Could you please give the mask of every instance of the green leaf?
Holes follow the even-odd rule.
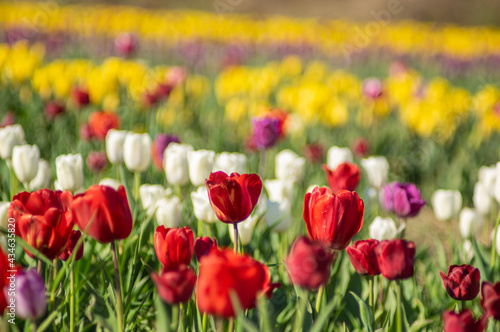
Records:
[[[350,292],[353,297],[355,298],[359,305],[360,313],[360,317],[364,327],[366,331],[371,332],[373,332],[374,318],[373,312],[372,311],[368,305],[357,295],[353,292]]]
[[[476,265],[480,271],[481,275],[481,279],[486,280],[490,280],[490,274],[491,272],[489,266],[480,249],[475,238],[471,238],[472,247],[474,251],[474,256]]]
[[[168,306],[161,300],[159,296],[155,296],[156,321],[155,325],[156,331],[170,331],[170,323],[171,319],[169,313]]]
[[[338,301],[332,300],[320,311],[320,313],[314,323],[314,324],[310,330],[310,332],[321,332],[326,324],[327,324],[331,314],[335,308],[336,302]]]
[[[230,297],[233,307],[234,308],[237,315],[237,320],[239,324],[243,327],[245,331],[253,332],[257,332],[259,331],[257,327],[245,317],[244,313],[242,308],[238,297],[235,291],[234,290],[230,290]]]

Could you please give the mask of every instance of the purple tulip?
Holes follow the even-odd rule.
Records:
[[[159,170],[163,170],[163,162],[164,152],[167,147],[170,143],[181,143],[177,135],[161,134],[157,134],[153,142],[152,147],[152,155],[154,164]]]
[[[256,117],[252,119],[252,127],[253,131],[252,136],[252,141],[255,147],[260,150],[267,149],[275,145],[278,141],[280,133],[280,123],[279,119],[266,117]]]
[[[29,271],[22,271],[15,276],[15,291],[6,287],[4,290],[6,297],[10,303],[12,297],[15,301],[16,313],[18,317],[25,320],[32,319],[37,319],[44,315],[47,309],[46,291],[43,281],[34,269]]]
[[[422,199],[420,192],[414,184],[410,183],[404,183],[394,182],[384,186],[382,189],[382,204],[384,209],[389,212],[394,212],[399,217],[404,218],[413,217],[417,215],[421,209],[426,203],[426,201]]]

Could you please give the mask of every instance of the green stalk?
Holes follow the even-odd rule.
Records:
[[[172,308],[172,319],[171,328],[172,328],[177,331],[179,323],[179,306],[174,305]]]
[[[260,163],[259,170],[259,174],[263,179],[265,176],[267,154],[266,150],[262,150],[261,153]]]
[[[202,220],[198,220],[198,227],[197,236],[199,237],[203,237],[203,222]]]
[[[137,202],[139,201],[140,191],[139,189],[141,184],[141,174],[138,172],[134,172],[134,185],[133,194],[136,201]]]
[[[369,305],[374,313],[375,310],[374,305],[374,277],[368,277],[369,285]]]
[[[207,314],[205,313],[203,313],[202,324],[202,328],[203,332],[207,332]]]
[[[116,247],[115,241],[111,242],[113,254],[113,259],[115,279],[116,294],[116,298],[117,324],[118,332],[124,332],[124,318],[123,313],[122,294],[121,279],[118,261],[118,257]]]
[[[323,294],[325,289],[325,285],[321,285],[318,291],[315,308],[317,313],[319,314],[321,307]]]
[[[17,178],[15,174],[14,169],[10,161],[7,161],[8,167],[9,165],[10,175],[10,189],[11,201],[18,192],[18,183]]]
[[[397,280],[395,282],[395,289],[397,301],[396,318],[395,322],[396,326],[396,331],[401,332],[403,331],[403,327],[402,308],[402,303],[401,296],[402,298],[401,291],[401,281]]]
[[[497,252],[496,249],[497,238],[498,234],[498,230],[500,223],[500,213],[499,213],[494,227],[494,236],[491,249],[491,259],[490,266],[492,267],[492,271],[495,271],[496,259]]]
[[[74,332],[75,328],[75,281],[74,266],[72,266],[70,273],[70,300],[69,298],[70,304],[70,332]]]
[[[306,309],[307,301],[307,296],[308,294],[306,290],[300,289],[299,293],[297,294],[299,305],[298,313],[297,313],[293,331],[295,332],[298,331],[302,331],[302,329],[303,321]]]

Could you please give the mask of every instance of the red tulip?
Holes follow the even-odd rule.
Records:
[[[53,191],[48,189],[42,189],[32,193],[24,192],[15,195],[11,204],[8,210],[8,216],[15,219],[15,226],[16,235],[20,237],[31,246],[50,259],[56,258],[64,249],[69,238],[74,225],[72,215],[68,208],[72,200],[72,196],[70,192]],[[30,257],[34,257],[33,254],[26,250],[26,252]]]
[[[81,237],[81,232],[76,230],[73,230],[69,238],[65,248],[63,252],[59,255],[59,259],[65,261],[69,259]],[[74,260],[76,261],[80,260],[83,256],[84,250],[84,246],[83,242],[82,242],[78,249],[77,253],[75,255]]]
[[[193,255],[193,246],[194,238],[192,230],[188,227],[178,228],[166,228],[162,225],[157,227],[154,236],[154,245],[157,257],[163,265],[165,270],[174,270],[181,265],[189,265]]]
[[[235,254],[231,249],[223,249],[219,250],[213,250],[207,255],[201,258],[199,274],[196,292],[196,299],[198,308],[201,312],[227,318],[236,316],[230,296],[230,291],[235,293],[243,310],[254,308],[256,304],[256,300],[258,296],[267,292],[273,286],[270,282],[270,277],[268,267],[246,255]]]
[[[87,89],[80,87],[74,87],[71,91],[71,98],[73,102],[77,107],[81,108],[88,105],[90,102],[89,93]]]
[[[88,124],[82,124],[79,131],[79,136],[82,141],[91,141],[94,137],[92,130]]]
[[[351,148],[355,156],[361,158],[365,157],[368,155],[369,147],[370,146],[369,141],[365,138],[360,138],[356,139],[353,143]]]
[[[59,116],[64,114],[65,112],[65,108],[64,104],[61,103],[56,101],[49,101],[45,106],[44,110],[45,110],[46,117],[50,120],[52,120]]]
[[[200,261],[201,257],[205,256],[206,255],[210,252],[210,250],[214,248],[217,249],[217,241],[215,237],[213,237],[213,241],[210,237],[206,236],[208,237],[198,237],[195,241],[194,245],[194,249],[195,255],[198,261]]]
[[[462,301],[468,301],[476,298],[480,289],[480,271],[476,268],[470,265],[463,265],[459,266],[455,265],[450,265],[448,271],[448,276],[440,270],[440,275],[443,281],[444,286],[449,295],[455,300]]]
[[[443,313],[444,328],[444,332],[480,332],[484,331],[486,326],[487,320],[484,316],[477,321],[475,321],[472,312],[467,309],[457,313],[451,311],[447,311]]]
[[[500,321],[500,281],[495,284],[488,282],[483,282],[481,290],[481,306],[483,307],[484,311],[486,317],[493,317],[496,321]]]
[[[22,270],[13,263],[9,262],[7,254],[3,252],[1,245],[0,248],[0,314],[4,313],[4,312],[8,305],[6,295],[3,290],[5,286],[7,286],[10,282],[12,280],[7,278],[15,275]]]
[[[332,191],[335,193],[341,190],[345,190],[354,191],[358,185],[360,181],[361,177],[361,171],[359,167],[355,164],[346,162],[339,165],[337,167],[334,171],[330,170],[327,165],[323,165],[322,167],[325,172],[327,179],[328,184]]]
[[[233,173],[229,176],[221,170],[210,174],[209,179],[205,180],[211,205],[219,220],[225,223],[237,223],[247,219],[257,203],[262,189],[262,182],[260,178],[257,174],[243,174]]]
[[[351,262],[357,273],[364,275],[368,275],[372,276],[380,274],[375,249],[380,243],[378,240],[372,239],[368,239],[366,240],[356,241],[352,246],[348,246],[346,250],[349,256]]]
[[[97,173],[103,170],[108,164],[109,163],[105,152],[103,151],[90,151],[88,155],[86,161],[87,167],[93,172]]]
[[[116,113],[110,112],[100,111],[96,111],[91,114],[89,118],[89,126],[92,133],[94,137],[100,140],[104,141],[106,137],[107,132],[111,129],[119,129],[121,124],[120,117]]]
[[[333,255],[328,246],[321,242],[312,242],[306,237],[300,237],[295,242],[292,247],[291,251],[287,257],[285,263],[291,280],[294,284],[303,288],[313,290],[327,283],[330,277],[330,273],[331,263],[333,259]]]
[[[321,241],[330,245],[332,249],[337,250],[345,249],[351,240],[353,236],[359,232],[363,224],[364,204],[356,192],[341,191],[334,195],[328,188],[321,188],[315,187],[312,192],[305,195],[303,217],[306,223],[309,236],[312,240]]]
[[[173,305],[186,302],[191,298],[197,277],[196,276],[192,269],[185,265],[179,265],[176,270],[171,270],[165,271],[159,275],[156,272],[151,275],[158,291],[160,297],[163,301]]]
[[[79,228],[86,234],[102,243],[109,243],[118,240],[127,238],[131,233],[133,225],[132,217],[124,187],[120,186],[117,191],[108,186],[92,185],[85,193],[76,195],[71,205],[73,217]]]
[[[320,162],[323,158],[324,153],[324,149],[322,145],[319,143],[314,143],[305,145],[303,152],[303,153],[307,160],[312,163],[316,163]]]
[[[395,280],[406,279],[412,277],[414,273],[415,253],[415,246],[414,242],[408,242],[402,239],[398,239],[394,240],[383,240],[375,249],[377,260],[381,274],[386,278],[390,280]]]

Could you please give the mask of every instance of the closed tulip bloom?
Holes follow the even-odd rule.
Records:
[[[147,216],[152,216],[156,211],[158,203],[161,199],[169,196],[170,190],[165,188],[160,185],[156,185],[144,184],[139,187],[140,198],[142,206],[147,212]]]
[[[37,172],[35,177],[30,181],[29,186],[30,190],[35,191],[41,189],[48,188],[50,185],[51,176],[49,164],[46,160],[40,160],[39,159]]]
[[[150,152],[152,143],[151,139],[147,133],[143,134],[137,134],[129,133],[125,138],[123,148],[123,156],[124,162],[126,166],[130,171],[137,172],[143,172],[147,169],[151,162],[151,156]]]
[[[267,226],[271,228],[274,232],[282,233],[288,230],[292,223],[292,209],[291,202],[286,199],[279,202],[274,202],[266,199],[266,210],[265,215]]]
[[[12,157],[12,166],[17,177],[21,182],[27,184],[36,177],[40,155],[39,148],[35,145],[20,145],[13,148]]]
[[[116,37],[115,42],[115,49],[120,55],[125,56],[130,56],[137,51],[137,50],[139,46],[139,40],[137,36],[135,34],[131,33],[121,33]]]
[[[444,286],[449,295],[455,300],[460,301],[469,301],[476,298],[480,289],[480,273],[478,269],[470,265],[463,265],[459,266],[455,265],[450,265],[448,271],[448,275],[441,271],[440,270],[440,275],[443,281]]]
[[[478,213],[475,209],[467,208],[463,208],[459,216],[459,227],[460,233],[463,238],[467,238],[472,235],[472,236],[479,235],[483,228],[485,223],[485,219],[482,214]]]
[[[101,243],[108,243],[127,238],[130,234],[132,230],[133,224],[132,216],[124,187],[120,186],[117,191],[108,186],[94,185],[82,194],[76,195],[70,207],[74,219],[79,228],[86,234]]]
[[[9,208],[8,213],[9,218],[14,218],[16,235],[20,237],[31,246],[50,259],[56,258],[64,249],[73,228],[74,223],[71,212],[68,211],[72,198],[71,194],[67,191],[63,192],[43,189],[32,193],[24,192],[15,195]],[[32,253],[26,251],[30,257],[34,257]]]
[[[342,250],[346,248],[354,235],[359,232],[363,224],[364,204],[356,192],[342,191],[334,194],[327,188],[315,188],[312,192],[305,195],[303,217],[306,223],[309,236],[312,240],[321,241],[329,245],[334,250]]]
[[[66,111],[64,104],[61,103],[56,101],[49,101],[45,106],[44,108],[46,117],[50,120],[54,120],[57,117],[63,115]]]
[[[9,202],[0,202],[0,226],[7,230],[8,227],[8,210],[11,203]]]
[[[373,187],[379,189],[382,185],[386,183],[388,175],[389,169],[389,163],[385,157],[378,156],[374,156],[361,160],[361,164],[367,173],[368,179],[369,184]]]
[[[12,153],[14,146],[21,145],[25,144],[24,135],[24,131],[21,125],[16,124],[10,125],[0,129],[0,156],[2,159],[9,160],[12,158]]]
[[[455,190],[438,190],[433,193],[432,198],[432,203],[435,215],[438,220],[450,220],[457,216],[461,209],[462,205],[462,197],[459,191]]]
[[[62,190],[68,190],[72,192],[76,192],[82,188],[84,179],[83,176],[83,160],[81,154],[70,154],[66,155],[61,155],[55,158],[57,179]]]
[[[268,196],[269,200],[277,202],[284,200],[293,200],[294,188],[295,186],[293,182],[289,181],[285,181],[277,179],[272,180],[264,180],[264,185],[266,189]]]
[[[295,183],[302,180],[304,174],[305,166],[305,158],[299,156],[294,152],[288,149],[280,151],[275,158],[275,170],[276,178],[285,181],[290,181]]]
[[[47,305],[46,290],[42,279],[34,269],[29,271],[23,271],[17,274],[15,280],[15,291],[10,301],[14,300],[16,310],[15,312],[17,317],[26,320],[35,320],[43,316],[47,310]],[[4,288],[4,293],[8,290]]]
[[[192,269],[185,265],[181,265],[177,269],[164,271],[159,275],[154,272],[151,276],[160,297],[165,302],[174,305],[187,302],[191,298],[196,282],[197,277],[196,276]]]
[[[217,216],[222,222],[229,223],[237,223],[247,219],[257,203],[262,189],[262,182],[259,176],[255,174],[244,174],[232,173],[231,175],[219,171],[210,174],[209,179],[206,180],[206,185],[212,207]]]
[[[477,182],[474,187],[473,198],[474,207],[477,211],[483,215],[489,215],[491,212],[491,208],[493,201],[492,197],[489,195],[487,186],[480,182]]]
[[[395,238],[397,234],[397,230],[395,222],[389,217],[385,218],[378,216],[374,218],[374,219],[370,225],[369,230],[370,237],[377,240],[381,241],[386,240],[391,240]]]
[[[228,174],[233,173],[240,173],[238,174],[246,173],[246,160],[247,158],[245,154],[237,153],[222,152],[216,156],[215,163],[213,171],[222,171]]]
[[[310,144],[306,144],[303,149],[303,154],[307,160],[311,163],[318,163],[322,161],[324,154],[324,150],[323,146],[319,143],[314,143]]]
[[[156,207],[156,214],[155,214],[158,224],[169,228],[178,227],[182,220],[182,205],[178,197],[174,196],[175,197],[170,197],[162,198],[157,202]]]
[[[76,86],[72,88],[71,93],[71,99],[74,105],[76,105],[78,108],[82,108],[86,106],[90,103],[90,101],[88,89],[82,87],[78,87]]]
[[[209,223],[213,223],[218,220],[218,219],[211,205],[208,194],[207,189],[204,185],[203,187],[199,187],[196,191],[191,192],[190,196],[192,201],[195,217],[199,220]]]
[[[354,153],[354,155],[360,158],[366,157],[369,153],[370,145],[369,141],[365,138],[362,137],[357,139],[352,143],[352,149]]]
[[[189,181],[189,168],[188,155],[189,151],[193,151],[193,146],[185,144],[172,143],[167,146],[164,152],[164,168],[166,176],[168,182],[175,185],[186,185]],[[209,173],[205,175],[208,177]]]
[[[215,156],[215,152],[207,150],[201,150],[193,151],[191,150],[187,152],[187,156],[189,168],[189,175],[191,182],[194,186],[200,186],[204,184],[206,179],[208,178],[213,168]]]
[[[112,129],[107,132],[105,143],[106,141],[106,154],[109,161],[113,164],[122,164],[124,160],[123,154],[124,152],[124,146],[125,138],[129,133],[128,131],[124,131]]]
[[[331,264],[333,260],[333,254],[328,247],[328,246],[321,242],[314,242],[305,237],[299,237],[294,243],[289,254],[286,258],[285,263],[289,276],[293,284],[309,290],[313,290],[327,283],[330,277]]]
[[[376,99],[382,96],[383,92],[382,82],[379,79],[375,78],[368,78],[363,81],[362,86],[362,94],[370,99]]]
[[[98,173],[104,170],[108,165],[108,160],[105,152],[101,151],[91,151],[88,155],[86,161],[87,166],[89,170],[95,173]]]
[[[481,292],[481,305],[484,311],[486,317],[490,318],[490,317],[497,321],[500,321],[500,281],[495,284],[486,281],[482,283]]]
[[[281,129],[281,124],[280,120],[276,118],[266,117],[254,117],[252,120],[252,140],[253,144],[257,149],[262,150],[270,148],[274,146],[278,141],[280,137]]]
[[[164,170],[164,152],[170,143],[181,143],[177,135],[161,134],[157,134],[152,144],[152,156],[153,162],[155,166],[158,170]]]
[[[415,246],[414,242],[408,242],[402,239],[397,239],[393,240],[383,240],[375,249],[377,260],[381,274],[387,279],[392,280],[398,280],[410,278],[414,275],[415,253]]]
[[[94,137],[100,140],[105,141],[108,131],[112,129],[119,129],[121,124],[120,118],[117,114],[113,112],[99,111],[94,111],[89,117],[89,126],[92,132]]]
[[[59,259],[65,261],[70,258],[74,251],[81,237],[81,232],[77,230],[73,230],[69,238],[65,248],[63,252],[59,255]],[[83,257],[84,249],[84,245],[83,240],[81,244],[78,248],[78,251],[76,252],[74,257],[74,261],[78,261],[79,260]]]
[[[340,148],[342,147],[333,146],[328,150],[327,155],[327,165],[329,169],[336,169],[340,164],[345,163],[352,163],[353,161],[353,157],[352,153],[350,149],[346,147]]]
[[[420,192],[414,184],[410,183],[405,183],[393,182],[382,187],[382,198],[381,196],[382,205],[386,211],[395,213],[399,218],[407,218],[416,216],[426,203],[426,201],[422,199]]]
[[[103,178],[99,183],[99,185],[107,186],[112,188],[116,190],[118,190],[118,189],[122,184],[118,181],[114,179],[108,178]]]
[[[444,328],[444,332],[482,332],[486,329],[487,320],[483,317],[476,321],[474,318],[473,314],[470,310],[466,309],[457,314],[453,311],[447,311],[443,313]]]
[[[492,197],[494,197],[495,188],[496,182],[498,177],[497,176],[496,165],[492,165],[491,167],[483,166],[479,168],[478,174],[479,182],[483,184],[486,188],[487,193]]]
[[[217,240],[214,236],[212,240],[210,237],[206,236],[207,237],[198,237],[195,241],[194,245],[194,249],[195,255],[198,261],[200,261],[202,257],[208,255],[208,254],[212,249],[216,249],[218,248],[217,244]]]
[[[255,226],[259,218],[256,214],[252,216],[250,216],[245,220],[244,220],[238,224],[238,238],[240,242],[243,246],[248,245],[251,241]],[[233,224],[228,224],[228,232],[231,240],[234,244],[235,241],[233,229]]]
[[[334,170],[330,170],[327,165],[323,165],[323,169],[327,178],[328,184],[331,190],[335,193],[342,190],[354,191],[358,185],[361,179],[361,171],[356,164],[348,163],[342,163]]]
[[[346,248],[346,251],[355,270],[361,275],[367,275],[372,276],[380,274],[375,249],[380,242],[374,239],[368,239],[366,240],[356,241],[353,245]]]
[[[192,231],[189,227],[177,228],[166,228],[163,226],[157,226],[154,236],[154,247],[158,259],[164,267],[164,270],[175,270],[181,265],[189,265],[193,255],[193,250],[194,236]]]
[[[231,249],[222,249],[220,250],[213,250],[207,255],[201,258],[198,281],[196,288],[196,300],[198,308],[200,312],[226,318],[235,317],[235,311],[230,296],[230,292],[234,292],[238,299],[242,309],[245,310],[256,307],[256,300],[259,295],[263,294],[269,289],[270,281],[270,275],[267,266],[266,266],[246,255],[235,254]]]

